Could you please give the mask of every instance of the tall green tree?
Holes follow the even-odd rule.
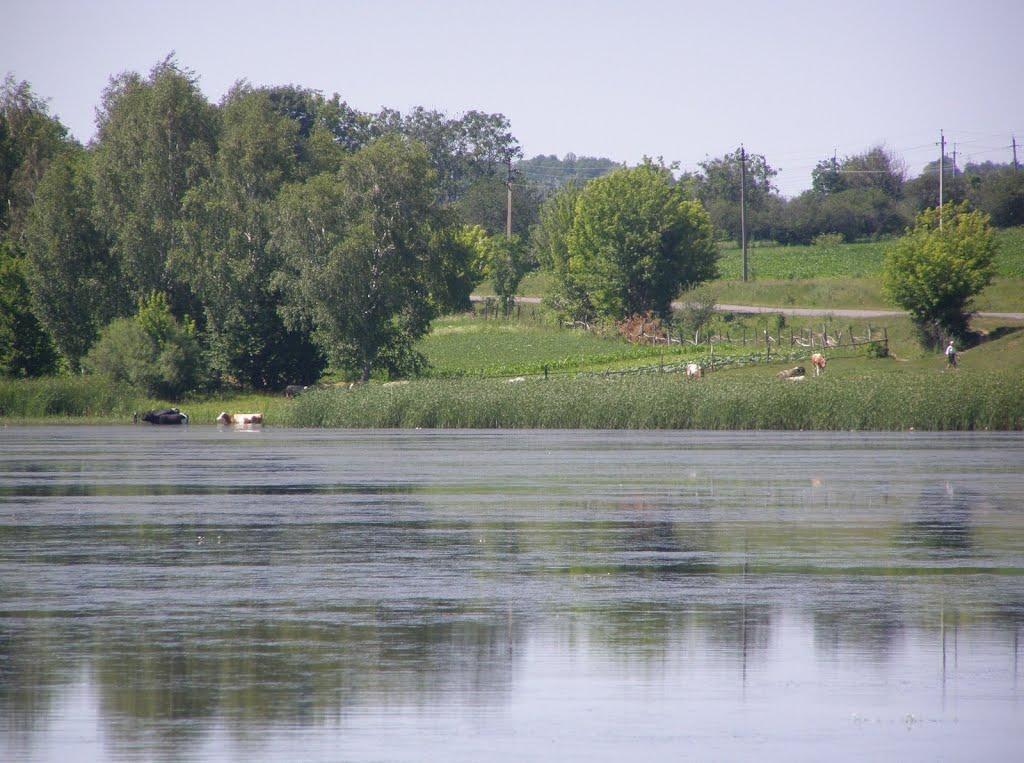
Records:
[[[966,205],[951,205],[923,210],[917,217],[915,226],[891,248],[887,255],[884,274],[885,289],[896,304],[909,312],[924,346],[937,346],[947,337],[954,337],[963,341],[968,339],[969,328],[968,324],[972,299],[991,282],[995,272],[996,245],[987,215],[979,211],[968,211]]]
[[[29,215],[24,244],[26,253],[25,274],[30,290],[34,313],[53,338],[57,347],[71,369],[78,370],[80,360],[95,339],[100,328],[113,318],[128,311],[131,304],[117,264],[111,253],[109,240],[94,221],[91,156],[81,149],[63,154],[54,160],[36,190],[36,198]]]
[[[580,195],[580,187],[570,181],[546,200],[539,213],[539,223],[531,230],[530,245],[532,255],[542,269],[552,274],[552,285],[544,300],[559,313],[586,320],[595,317],[595,311],[587,293],[578,281],[575,272],[571,270],[568,243],[576,213],[576,205]]]
[[[273,202],[284,183],[297,181],[305,172],[299,158],[304,149],[303,121],[282,114],[273,91],[257,90],[243,83],[232,89],[220,109],[222,127],[214,164],[208,176],[186,193],[179,236],[180,244],[172,262],[203,306],[204,332],[211,368],[221,380],[257,388],[276,388],[294,382],[313,383],[323,368],[323,359],[306,332],[287,330],[277,308],[282,298],[272,278],[279,267],[279,257],[268,247]]]
[[[53,373],[57,367],[57,354],[49,335],[37,320],[31,308],[30,296],[24,275],[24,263],[12,244],[0,238],[0,375],[18,377],[38,376]]]
[[[67,129],[57,119],[49,115],[46,102],[35,94],[28,82],[16,80],[8,74],[0,87],[0,234],[19,244],[29,211],[35,197],[35,190],[52,159],[76,145],[68,138]]]
[[[505,174],[494,174],[481,177],[472,182],[462,197],[453,205],[466,225],[479,225],[492,235],[504,235],[507,227],[507,180]],[[512,233],[524,240],[529,234],[530,228],[537,223],[541,199],[539,191],[528,181],[517,178],[513,185],[512,204]]]
[[[378,368],[394,375],[415,372],[425,363],[412,345],[427,332],[432,317],[467,297],[470,251],[457,245],[450,217],[437,204],[436,176],[423,145],[393,133],[380,138],[346,159],[337,173],[326,173],[285,189],[280,196],[274,240],[282,256],[281,282],[285,296],[284,315],[292,328],[312,327],[314,338],[334,365],[350,371],[364,381]]]
[[[95,169],[97,210],[112,240],[112,246],[133,299],[141,299],[156,291],[167,294],[176,316],[198,311],[182,275],[170,266],[170,253],[178,247],[179,223],[184,195],[207,175],[215,149],[217,127],[216,112],[200,92],[196,76],[169,57],[153,68],[146,79],[136,73],[125,73],[113,78],[105,91],[99,113]]]
[[[451,118],[441,112],[417,107],[404,116],[396,112],[386,110],[376,117],[375,129],[380,134],[396,130],[425,145],[436,173],[439,200],[448,204],[461,197],[474,180],[493,175],[510,162],[521,157],[521,149],[511,132],[509,121],[504,115],[470,111],[457,118]]]
[[[563,270],[551,269],[555,277],[569,281],[562,291],[576,290],[583,298],[579,304],[591,306],[597,315],[616,319],[649,311],[665,317],[671,313],[671,302],[682,290],[716,275],[717,250],[713,241],[710,219],[700,202],[689,198],[683,188],[674,184],[669,169],[648,160],[637,167],[619,170],[590,182],[580,191],[574,206],[572,223],[566,238],[565,253],[569,256]]]
[[[708,159],[700,163],[701,171],[694,176],[686,178],[686,184],[692,184],[694,191],[707,210],[716,231],[724,232],[736,240],[740,240],[740,194],[743,176],[741,148],[715,159]],[[779,172],[767,163],[764,154],[746,153],[746,182],[744,188],[748,234],[756,227],[765,227],[760,218],[770,199],[777,192],[772,180]]]
[[[1012,166],[1007,165],[981,175],[968,175],[969,179],[978,178],[978,182],[970,184],[969,197],[974,206],[989,214],[994,225],[1001,227],[1024,225],[1024,171],[1015,170]],[[968,173],[972,169],[969,164]]]

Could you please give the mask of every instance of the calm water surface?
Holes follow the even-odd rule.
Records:
[[[762,433],[241,431],[193,427],[0,428],[0,760],[635,760],[696,759],[841,760],[1019,760],[1024,742],[1024,658],[1024,435]]]

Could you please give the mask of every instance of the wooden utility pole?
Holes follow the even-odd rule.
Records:
[[[746,206],[745,197],[745,180],[746,176],[745,161],[745,149],[741,143],[741,173],[740,206],[741,239],[742,259],[742,280],[747,283],[748,277],[748,258],[745,219]]]
[[[944,163],[944,158],[945,140],[943,131],[940,129],[940,151],[939,174],[939,229],[942,230],[942,225],[943,187]]]
[[[1019,168],[1017,156],[1017,146],[1015,136],[1012,136],[1013,163],[1013,165],[1016,172]]]
[[[506,232],[506,236],[509,240],[512,235],[512,182],[513,178],[512,163],[512,157],[510,153],[507,158],[507,164],[508,168],[507,177],[507,209]]]

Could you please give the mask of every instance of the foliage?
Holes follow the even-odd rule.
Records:
[[[184,194],[207,174],[216,139],[217,120],[215,111],[200,92],[196,76],[169,57],[152,69],[147,80],[136,73],[125,73],[113,78],[104,93],[102,105],[98,112],[98,132],[95,153],[95,196],[98,215],[112,239],[112,248],[132,298],[140,299],[157,290],[168,294],[175,314],[196,313],[196,306],[185,282],[185,275],[171,268],[170,253],[178,246],[179,222]]]
[[[483,176],[474,180],[454,206],[463,222],[468,225],[479,225],[491,235],[504,235],[507,227],[507,181],[501,174]],[[512,233],[525,240],[529,234],[530,228],[537,223],[541,199],[539,191],[528,181],[517,180],[513,182],[512,205]]]
[[[554,155],[540,155],[518,162],[516,168],[522,175],[526,181],[539,189],[541,195],[546,198],[558,191],[567,184],[582,186],[588,181],[606,174],[623,165],[610,159],[584,156],[578,157],[572,153],[568,153],[561,159]]]
[[[578,193],[564,245],[552,246],[550,240],[542,261],[547,261],[560,285],[558,290],[573,317],[588,318],[590,312],[613,319],[650,310],[661,317],[669,315],[670,305],[681,289],[715,276],[717,251],[713,242],[709,218],[700,203],[686,198],[684,191],[672,183],[669,169],[648,161],[634,168],[622,169],[592,181]],[[556,207],[558,224],[565,224],[564,210]],[[568,256],[564,262],[558,260],[563,254]]]
[[[122,384],[149,394],[176,398],[197,385],[200,371],[199,347],[195,337],[195,325],[188,321],[180,322],[172,315],[165,295],[155,291],[148,299],[140,301],[135,317],[116,319],[103,329],[98,340],[83,360],[85,371],[110,379],[115,384]]]
[[[138,392],[121,386],[111,384],[109,379],[102,377],[61,376],[35,379],[0,379],[0,418],[37,419],[56,416],[119,416],[123,419],[129,417],[133,411],[141,408]]]
[[[1024,173],[1007,166],[984,175],[984,180],[972,185],[969,196],[973,205],[991,216],[993,225],[1003,227],[1024,225]]]
[[[502,114],[490,114],[473,110],[467,112],[458,118],[450,118],[442,112],[416,107],[404,116],[395,111],[385,110],[375,118],[375,129],[381,134],[396,131],[417,141],[425,146],[436,177],[436,192],[439,201],[447,203],[460,198],[474,180],[492,176],[522,155],[518,142],[511,133],[509,120]]]
[[[714,159],[708,159],[700,163],[701,172],[692,177],[684,177],[684,182],[692,181],[693,189],[706,208],[716,232],[724,233],[738,241],[741,237],[740,224],[740,214],[741,182],[743,178],[741,157],[742,149],[737,149],[733,152]],[[760,219],[777,198],[772,180],[778,173],[761,154],[746,153],[746,168],[744,192],[748,236],[758,228],[764,228],[767,221]]]
[[[935,345],[944,337],[951,336],[963,341],[967,338],[971,300],[993,279],[996,246],[987,215],[977,211],[969,212],[965,206],[946,205],[941,208],[922,211],[918,216],[914,227],[892,247],[887,257],[884,277],[886,291],[899,306],[908,311],[921,332],[924,343]]]
[[[365,381],[376,368],[395,375],[420,371],[423,359],[413,348],[414,341],[426,333],[436,312],[464,301],[468,289],[458,281],[468,278],[470,253],[456,241],[448,216],[437,206],[435,180],[426,150],[419,144],[394,134],[380,138],[346,159],[338,173],[319,175],[303,184],[291,186],[281,193],[275,237],[283,268],[279,280],[285,294],[284,317],[292,329],[312,326],[314,339],[336,367],[350,371]]]
[[[23,259],[16,256],[14,246],[0,239],[0,375],[11,377],[39,376],[55,372],[57,367],[57,355],[51,339],[36,318],[31,309],[29,291],[25,281]]]
[[[280,265],[278,256],[268,247],[274,199],[284,183],[297,180],[304,171],[296,156],[305,144],[298,138],[303,122],[281,114],[271,93],[237,84],[228,95],[220,110],[222,126],[211,173],[184,195],[184,216],[179,226],[181,246],[173,255],[176,268],[203,306],[205,340],[212,371],[224,381],[256,388],[279,388],[291,383],[313,383],[324,367],[323,358],[304,330],[288,331],[277,309],[281,296],[272,279]]]
[[[44,175],[51,160],[75,145],[68,137],[66,128],[56,118],[49,116],[46,101],[34,94],[28,81],[17,82],[8,74],[0,87],[0,235],[19,243],[29,209],[34,199],[36,186]]]
[[[458,241],[472,251],[473,263],[473,270],[478,279],[489,279],[506,315],[514,303],[519,284],[529,265],[526,247],[522,239],[515,235],[510,239],[503,234],[489,235],[485,229],[479,226],[463,226],[456,235]]]
[[[90,156],[81,151],[65,153],[54,160],[38,187],[25,234],[26,264],[26,280],[30,289],[34,313],[53,338],[57,347],[70,369],[77,371],[80,360],[95,339],[100,327],[116,316],[128,312],[128,300],[121,273],[111,253],[109,241],[94,222],[92,212],[93,191]]]

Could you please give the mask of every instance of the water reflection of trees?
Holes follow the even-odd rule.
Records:
[[[28,737],[48,716],[64,682],[77,681],[86,665],[108,733],[118,749],[154,748],[180,752],[201,739],[215,722],[241,733],[251,723],[315,724],[342,717],[347,710],[366,703],[423,705],[458,696],[478,706],[501,701],[510,683],[524,628],[517,619],[491,612],[479,612],[435,602],[413,612],[376,606],[336,614],[352,622],[333,622],[278,613],[265,619],[239,618],[208,613],[185,619],[103,619],[86,628],[74,626],[49,627],[45,639],[31,632],[0,640],[0,663],[3,667],[0,709],[7,735]]]

